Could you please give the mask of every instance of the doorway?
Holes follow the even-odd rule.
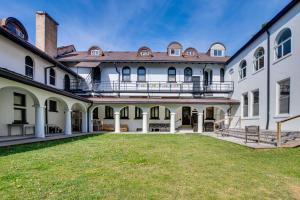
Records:
[[[182,125],[191,125],[191,108],[189,107],[182,107]]]

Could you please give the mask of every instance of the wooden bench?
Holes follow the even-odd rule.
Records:
[[[150,132],[168,132],[170,129],[170,124],[168,123],[151,123],[150,122],[149,127]]]
[[[109,131],[111,132],[115,130],[114,125],[112,124],[103,124],[102,129],[102,131]],[[123,132],[128,132],[129,130],[129,128],[127,124],[121,124],[120,127],[120,131]]]
[[[248,140],[257,141],[258,144],[260,141],[260,130],[259,126],[246,126],[245,129],[245,141],[247,144]],[[255,137],[258,139],[253,139],[253,137]]]

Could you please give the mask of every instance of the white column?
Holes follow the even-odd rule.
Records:
[[[88,112],[89,116],[89,125],[88,123],[89,127],[89,132],[92,133],[93,131],[93,111],[91,110],[89,114]]]
[[[148,131],[148,113],[146,112],[144,112],[142,113],[143,117],[143,124],[142,131],[143,133],[147,133]]]
[[[64,132],[66,135],[70,135],[72,134],[72,130],[71,117],[71,110],[67,110],[66,112],[65,110],[65,125]]]
[[[170,115],[170,133],[175,133],[175,123],[176,117],[175,119],[176,113],[175,112],[171,112]]]
[[[120,133],[120,111],[119,113],[118,111],[114,113],[115,117],[115,133]]]
[[[199,111],[201,112],[198,112],[198,128],[197,132],[200,133],[204,132],[203,131],[203,112]]]
[[[36,106],[35,109],[35,133],[36,137],[43,138],[45,138],[45,107],[41,106]]]
[[[87,126],[88,128],[87,119],[88,113],[86,112],[82,112],[82,131],[83,133],[87,133]]]
[[[225,128],[229,128],[229,113],[227,112],[225,112],[224,121]]]

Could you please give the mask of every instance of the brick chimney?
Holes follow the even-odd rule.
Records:
[[[37,47],[49,55],[53,57],[57,57],[57,28],[59,24],[49,15],[46,12],[42,11],[37,11],[36,14],[36,47]]]

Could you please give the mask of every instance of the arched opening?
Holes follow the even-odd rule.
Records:
[[[291,47],[292,43],[291,39],[292,37],[292,33],[290,29],[289,28],[285,28],[287,29],[284,29],[277,35],[276,40],[275,52],[276,54],[276,59],[279,59],[286,56],[287,55],[291,53]]]
[[[217,128],[218,130],[219,126],[224,126],[225,121],[223,121],[225,117],[225,113],[223,109],[217,106],[207,106],[203,111],[203,131],[206,132],[212,132]],[[221,122],[216,124],[215,123],[215,122]],[[218,127],[215,127],[216,126]]]
[[[242,60],[239,66],[239,75],[240,79],[242,79],[246,78],[247,74],[247,62],[244,60]]]
[[[64,87],[65,91],[70,91],[70,79],[69,75],[66,74],[64,77]]]
[[[142,82],[146,81],[146,69],[143,67],[139,67],[137,71],[137,81]]]
[[[85,118],[86,118],[86,112],[84,106],[78,103],[74,103],[76,104],[73,104],[71,109],[72,111],[71,117],[72,121],[71,123],[72,125],[72,132],[75,133],[79,133],[84,132],[84,130],[86,125],[85,123],[87,122]]]
[[[221,68],[220,71],[220,82],[223,83],[225,78],[225,75],[224,68]]]
[[[29,78],[33,79],[34,71],[34,64],[33,60],[30,56],[26,56],[25,59],[25,75]]]
[[[131,69],[127,66],[125,67],[123,67],[122,72],[122,81],[125,82],[130,82],[131,80]]]
[[[211,85],[213,80],[213,71],[210,69],[206,69],[204,72],[204,85]]]
[[[46,135],[60,134],[64,133],[66,129],[65,124],[65,112],[69,110],[69,109],[66,103],[63,99],[55,97],[50,97],[46,99],[44,103],[45,107],[45,119]]]
[[[9,137],[22,137],[31,135],[31,136],[35,134],[35,130],[36,116],[35,112],[36,106],[40,106],[40,103],[37,97],[33,92],[28,90],[24,88],[11,86],[5,87],[0,89],[0,100],[1,104],[0,109],[0,136]]]
[[[192,78],[193,72],[191,68],[189,67],[188,67],[184,69],[184,82],[192,82]]]
[[[169,67],[168,70],[168,82],[176,82],[176,71],[175,67]]]

